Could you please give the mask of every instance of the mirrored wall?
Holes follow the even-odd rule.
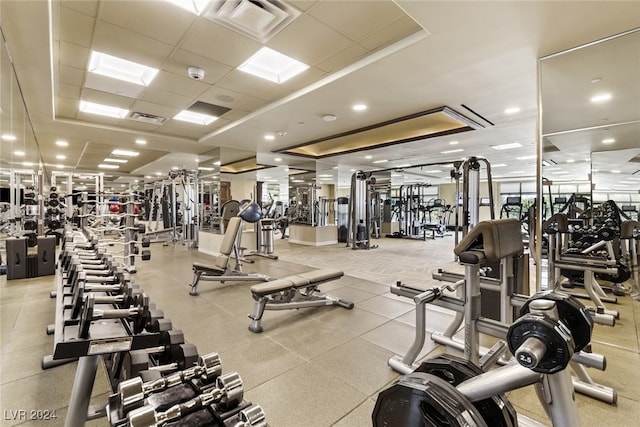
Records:
[[[541,161],[542,187],[538,190],[545,200],[541,221],[564,208],[570,215],[579,216],[583,211],[611,199],[632,218],[637,219],[640,202],[640,29],[633,29],[592,43],[542,58],[540,62],[541,128]]]

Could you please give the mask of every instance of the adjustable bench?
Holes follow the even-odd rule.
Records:
[[[194,296],[198,295],[198,285],[200,280],[209,281],[217,281],[223,283],[226,281],[267,281],[271,279],[267,276],[256,273],[245,273],[241,271],[241,266],[238,262],[236,268],[231,268],[229,260],[233,252],[238,260],[237,247],[237,241],[239,236],[242,219],[239,217],[233,217],[229,220],[220,249],[220,255],[215,255],[213,264],[192,263],[194,274],[191,286],[190,295]]]
[[[250,288],[255,302],[253,312],[249,316],[252,320],[248,330],[257,333],[262,332],[261,320],[265,310],[282,310],[337,305],[349,309],[354,307],[353,303],[321,292],[317,287],[322,283],[341,278],[344,273],[338,270],[325,269],[307,272],[268,282],[254,285]]]

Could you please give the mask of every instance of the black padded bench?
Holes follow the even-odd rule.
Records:
[[[344,273],[338,270],[324,269],[306,272],[267,282],[254,285],[250,288],[255,302],[253,312],[249,316],[252,320],[248,330],[257,333],[262,332],[261,321],[265,310],[282,310],[337,305],[349,309],[354,307],[353,303],[321,292],[318,288],[320,284],[341,278]]]

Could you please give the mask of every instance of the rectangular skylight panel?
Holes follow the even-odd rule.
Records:
[[[208,125],[218,119],[218,117],[208,115],[194,112],[188,110],[184,110],[173,117],[176,120],[202,125]]]
[[[110,117],[122,119],[126,117],[130,110],[123,109],[116,107],[84,101],[80,101],[79,110],[83,112],[105,116]]]
[[[279,84],[284,82],[304,71],[310,67],[303,63],[278,52],[267,47],[263,47],[251,57],[237,68],[240,70],[256,76]]]
[[[158,69],[152,68],[138,63],[92,50],[88,71],[94,73],[139,85],[148,86],[154,78],[158,72]]]

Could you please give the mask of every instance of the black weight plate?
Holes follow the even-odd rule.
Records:
[[[614,275],[602,273],[596,273],[595,276],[596,278],[614,283],[623,283],[630,279],[631,275],[631,271],[629,267],[623,263],[617,262],[617,274]]]
[[[35,231],[37,228],[37,222],[33,220],[25,220],[23,223],[23,228],[24,230],[28,230]]]
[[[466,359],[447,354],[442,354],[434,358],[425,361],[413,372],[422,372],[437,376],[453,385],[454,387],[467,380],[483,373],[482,369]],[[489,426],[496,427],[513,427],[517,426],[517,415],[515,410],[508,400],[504,395],[499,395],[473,403]]]
[[[585,306],[576,298],[566,293],[557,290],[553,291],[541,291],[532,296],[523,306],[520,311],[521,316],[529,313],[529,306],[530,302],[536,299],[548,299],[556,302],[556,306],[559,316],[569,328],[573,337],[575,346],[574,351],[577,352],[581,350],[589,344],[593,328],[593,319]]]
[[[59,201],[56,199],[49,199],[48,202],[48,206],[55,207],[57,207],[59,205]]]
[[[545,316],[529,313],[514,322],[509,328],[506,339],[511,353],[515,355],[519,347],[529,338],[533,337],[538,339],[546,344],[547,349],[542,358],[535,367],[529,367],[532,371],[547,374],[552,374],[561,371],[567,367],[572,357],[574,344],[570,334],[564,334],[560,322]]]
[[[447,382],[436,376],[419,372],[415,372],[401,378],[397,383],[379,393],[372,415],[373,427],[417,427],[428,426],[467,427],[471,426],[482,427],[488,426],[472,403],[454,387]]]
[[[597,235],[600,240],[610,241],[616,238],[618,234],[611,228],[603,227],[605,228],[601,228],[597,231]]]
[[[37,240],[37,236],[35,233],[31,233],[26,236],[27,238],[27,243],[28,247],[33,247],[37,246],[38,241]]]

